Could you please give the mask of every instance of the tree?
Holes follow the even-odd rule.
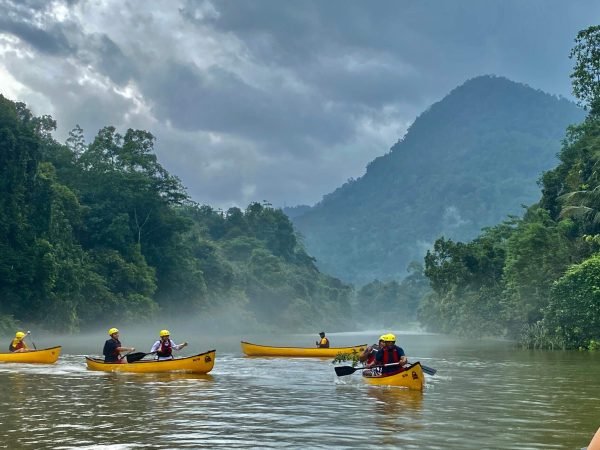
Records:
[[[567,348],[590,347],[595,342],[600,342],[600,255],[597,254],[579,264],[572,266],[552,287],[549,305],[545,310],[544,321],[550,332],[561,338]]]
[[[571,51],[569,57],[575,60],[574,70],[570,76],[572,80],[573,93],[575,97],[579,99],[579,104],[585,108],[590,110],[590,115],[596,115],[600,113],[600,26],[596,25],[580,31],[575,40],[575,45]]]

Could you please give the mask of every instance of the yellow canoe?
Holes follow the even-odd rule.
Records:
[[[105,363],[102,359],[86,357],[86,362],[88,370],[93,370],[109,372],[153,373],[173,372],[206,374],[212,370],[214,366],[216,351],[212,350],[207,352],[187,357],[161,361],[152,360],[144,361],[139,361],[132,363]]]
[[[62,346],[57,346],[55,347],[37,350],[33,350],[26,352],[18,352],[0,353],[0,362],[19,363],[28,363],[51,364],[55,363],[58,359],[61,351]]]
[[[268,356],[291,357],[334,357],[341,353],[363,352],[367,346],[366,344],[349,347],[312,348],[294,347],[278,347],[258,345],[242,341],[241,344],[242,352],[248,356]]]
[[[420,362],[416,362],[403,370],[402,372],[382,375],[368,375],[363,372],[363,380],[368,384],[373,385],[377,385],[400,386],[415,390],[423,390],[425,382],[425,379]]]

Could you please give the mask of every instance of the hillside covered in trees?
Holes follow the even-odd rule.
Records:
[[[41,324],[50,329],[72,331],[90,327],[105,328],[116,323],[135,322],[156,317],[229,317],[238,330],[260,325],[262,329],[313,330],[349,322],[351,287],[319,272],[297,239],[292,223],[281,211],[259,203],[250,204],[245,211],[234,207],[225,212],[192,203],[177,177],[170,174],[159,164],[153,151],[155,138],[146,131],[129,129],[123,136],[111,127],[102,128],[91,144],[86,144],[81,128],[75,128],[64,146],[51,136],[56,124],[50,116],[34,117],[23,103],[13,103],[0,95],[0,328],[14,332],[15,321],[25,324]]]
[[[405,278],[410,261],[422,261],[426,251],[440,235],[455,240],[473,239],[484,227],[496,224],[510,214],[523,214],[522,205],[532,203],[539,198],[540,190],[537,181],[543,171],[554,167],[566,126],[583,120],[584,112],[573,103],[500,77],[484,76],[469,80],[419,116],[402,139],[387,154],[376,159],[368,165],[365,175],[349,182],[323,198],[321,202],[309,209],[302,207],[286,210],[302,235],[308,252],[315,256],[320,270],[359,285],[377,279],[386,281]]]
[[[421,304],[420,319],[431,330],[471,335],[502,335],[520,339],[524,346],[536,348],[600,348],[600,43],[600,25],[579,32],[571,56],[575,63],[572,75],[573,92],[589,113],[583,122],[569,127],[560,153],[558,166],[546,172],[541,179],[542,195],[538,202],[528,208],[523,218],[510,219],[487,229],[474,240],[464,243],[441,237],[436,241],[433,250],[427,253],[425,272],[431,282],[433,291]]]

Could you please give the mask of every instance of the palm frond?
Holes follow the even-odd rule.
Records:
[[[567,217],[577,219],[582,219],[586,217],[590,212],[594,211],[594,209],[584,206],[567,206],[561,210],[559,217],[562,219]]]

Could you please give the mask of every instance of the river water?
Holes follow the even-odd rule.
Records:
[[[72,449],[286,448],[301,449],[329,448],[462,449],[579,449],[587,444],[600,424],[600,353],[523,351],[504,341],[459,341],[445,336],[413,333],[396,333],[411,362],[418,360],[438,370],[436,376],[428,376],[425,392],[364,385],[359,373],[338,379],[330,359],[245,358],[236,342],[216,342],[192,343],[186,354],[217,348],[216,366],[210,375],[174,374],[115,374],[87,371],[83,354],[98,354],[98,349],[66,346],[58,363],[52,366],[0,364],[0,449]],[[379,332],[355,334],[329,334],[333,346],[373,343]],[[281,342],[263,337],[257,344],[311,345],[315,336],[296,336]]]

